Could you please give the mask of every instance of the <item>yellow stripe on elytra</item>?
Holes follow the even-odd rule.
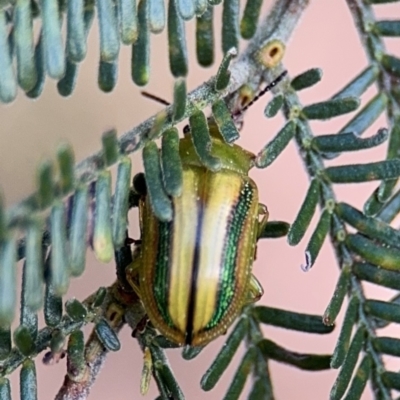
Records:
[[[198,221],[198,212],[199,206],[198,197],[199,171],[194,168],[189,169],[185,168],[183,172],[183,186],[182,195],[174,199],[174,219],[173,232],[172,255],[170,262],[173,268],[170,274],[169,291],[169,313],[172,320],[181,332],[186,332],[188,308],[192,277],[192,268],[196,237],[196,229]]]
[[[226,240],[226,235],[230,217],[232,212],[232,207],[237,201],[240,191],[242,183],[241,177],[229,171],[224,171],[217,174],[208,173],[205,186],[205,203],[207,206],[204,211],[201,235],[201,248],[199,258],[198,278],[196,288],[196,292],[195,309],[193,327],[194,332],[197,332],[206,326],[211,319],[215,311],[220,280],[220,274]]]

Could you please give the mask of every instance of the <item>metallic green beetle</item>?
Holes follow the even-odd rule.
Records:
[[[210,121],[209,126],[212,139],[212,155],[220,158],[223,167],[217,172],[213,172],[202,165],[195,151],[190,134],[180,140],[179,150],[183,168],[183,186],[181,196],[172,198],[174,214],[171,222],[161,222],[154,216],[148,196],[143,196],[139,204],[141,228],[141,243],[138,257],[128,271],[128,279],[140,296],[150,320],[160,333],[178,345],[202,346],[225,332],[238,316],[243,306],[259,299],[263,293],[262,287],[251,272],[256,250],[258,236],[268,219],[267,208],[258,202],[258,188],[248,174],[256,156],[236,145],[229,145],[223,141],[216,125]]]

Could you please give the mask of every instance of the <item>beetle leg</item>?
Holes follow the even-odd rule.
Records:
[[[262,286],[256,277],[252,274],[250,280],[249,284],[249,288],[247,292],[246,304],[252,304],[258,301],[263,296],[264,292],[264,290]]]
[[[266,225],[268,221],[269,215],[268,209],[265,205],[260,203],[258,206],[258,213],[261,217],[262,215],[261,221],[259,221],[258,226],[257,239],[258,239],[265,228]]]
[[[138,257],[134,257],[134,259],[130,265],[126,268],[126,278],[129,283],[136,294],[140,297],[140,291],[138,275],[139,271],[141,267],[141,260],[140,256],[136,256]]]

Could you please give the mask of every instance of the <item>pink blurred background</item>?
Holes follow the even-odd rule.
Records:
[[[99,149],[102,131],[115,126],[121,134],[161,109],[160,105],[142,98],[130,77],[130,48],[121,48],[118,85],[111,94],[103,94],[97,86],[98,32],[95,25],[89,36],[89,48],[87,58],[80,68],[76,89],[70,98],[63,98],[58,95],[55,82],[49,80],[41,97],[36,101],[30,101],[21,93],[12,105],[0,105],[0,181],[8,205],[16,203],[32,192],[34,187],[34,169],[41,157],[53,157],[59,141],[66,140],[72,144],[78,161]],[[314,67],[321,67],[325,73],[319,85],[300,93],[303,104],[324,100],[335,93],[368,64],[345,1],[313,1],[287,47],[284,63],[292,76]],[[339,271],[328,239],[313,269],[308,274],[301,271],[300,264],[304,262],[304,250],[310,236],[311,230],[297,247],[289,247],[285,239],[260,241],[254,271],[264,287],[266,293],[259,303],[307,313],[322,314],[331,298]],[[251,174],[260,187],[260,199],[268,205],[271,220],[293,221],[308,187],[308,180],[293,142],[271,167],[265,170],[254,170]],[[127,328],[121,334],[122,350],[110,355],[92,391],[90,399],[140,399],[139,384],[142,365],[142,354]],[[209,393],[202,392],[199,386],[200,379],[225,339],[221,337],[206,348],[196,360],[188,362],[182,359],[179,350],[168,351],[170,361],[187,399],[221,399],[241,357],[240,352],[215,389]],[[271,361],[270,366],[277,399],[327,399],[338,371],[305,372]],[[255,153],[269,141],[283,124],[281,116],[269,121],[262,115],[269,96],[261,100],[246,113],[240,144]],[[294,351],[327,354],[333,351],[343,315],[342,309],[334,333],[322,336],[298,333],[265,326],[265,335]],[[152,36],[151,64],[153,70],[146,90],[171,100],[173,80],[168,72],[166,35]],[[113,263],[102,265],[88,253],[89,264],[83,277],[72,281],[68,296],[83,299],[97,288],[111,284],[115,278]],[[65,370],[65,361],[61,361],[57,366],[45,366],[38,362],[39,399],[44,400],[53,398],[61,384]],[[189,42],[190,73],[188,79],[188,89],[192,90],[215,73],[217,67],[205,71],[196,65],[194,41],[194,22],[187,23],[187,38]],[[377,184],[337,186],[336,191],[339,200],[345,200],[360,208]],[[385,146],[378,149],[366,151],[341,157],[329,164],[373,161],[384,158]],[[336,133],[349,117],[340,117],[333,121],[311,123],[316,134]],[[400,4],[375,6],[378,18],[400,19]],[[366,284],[366,292],[370,298],[390,298],[391,292]],[[138,238],[137,213],[131,212],[130,235]],[[389,53],[399,55],[399,40],[391,39],[386,41]],[[383,116],[368,130],[368,136],[386,124]],[[399,360],[387,359],[388,368],[393,371],[400,368]],[[134,154],[134,173],[142,170],[140,156]],[[13,396],[18,397],[18,372],[13,375]],[[399,330],[394,326],[381,332],[386,335],[399,335]],[[153,382],[147,399],[154,399],[158,395]],[[363,104],[374,95],[376,89],[370,89],[363,97]],[[362,399],[371,399],[371,392],[368,386]],[[273,1],[265,1],[264,10],[268,9]],[[315,227],[319,211],[312,222]],[[216,66],[221,59],[218,51]],[[218,11],[216,21],[221,19]]]

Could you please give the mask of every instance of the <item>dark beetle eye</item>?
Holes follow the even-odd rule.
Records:
[[[185,125],[184,129],[183,127],[183,132],[185,135],[190,133],[190,127],[189,125]]]
[[[146,184],[145,177],[144,173],[139,173],[135,175],[133,179],[133,186],[134,190],[137,194],[145,196],[147,193],[147,188]]]

